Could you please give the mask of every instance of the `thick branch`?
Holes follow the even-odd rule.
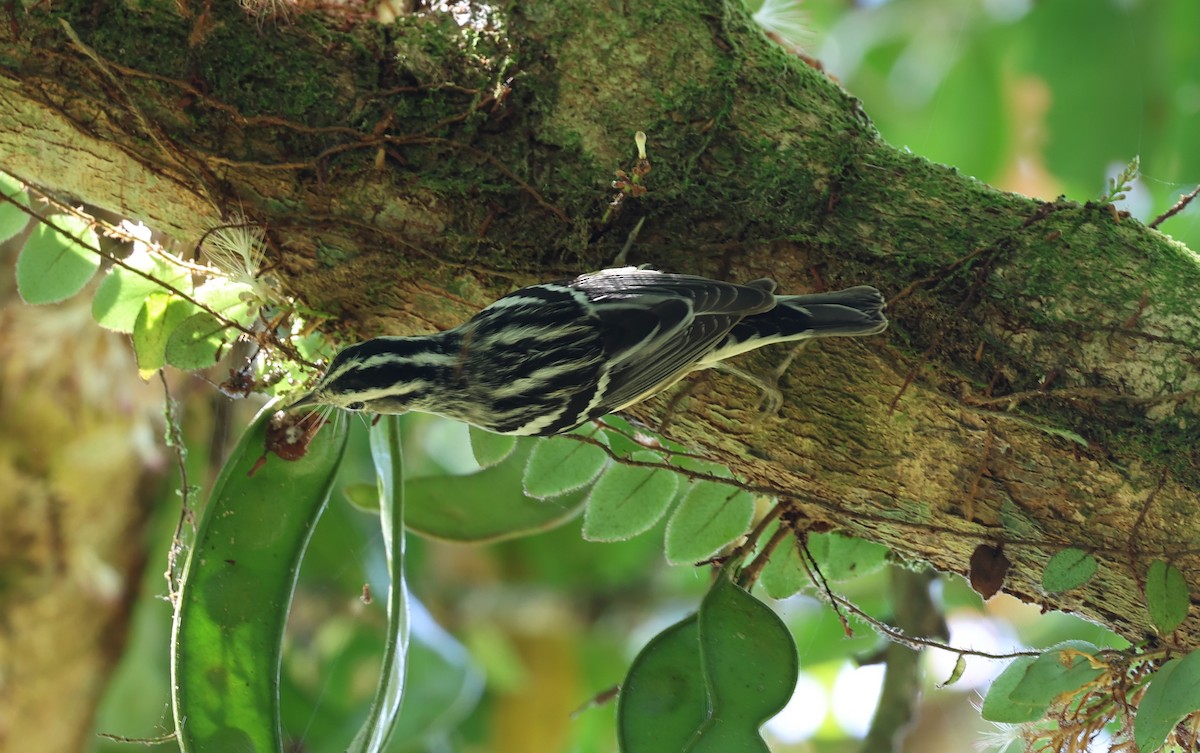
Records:
[[[0,34],[9,51],[0,62],[0,164],[32,180],[153,223],[191,244],[216,217],[238,211],[267,225],[283,278],[308,305],[332,313],[349,336],[414,332],[452,325],[516,284],[602,266],[616,255],[636,221],[646,218],[630,261],[736,279],[774,276],[786,292],[870,282],[890,292],[893,327],[885,338],[811,346],[783,381],[789,400],[780,417],[757,422],[751,395],[718,376],[672,422],[671,435],[721,458],[753,485],[775,490],[789,506],[947,570],[962,571],[978,542],[1001,542],[1014,563],[1006,590],[1056,608],[1081,611],[1136,639],[1149,630],[1136,575],[1154,558],[1169,558],[1195,583],[1200,432],[1197,414],[1200,268],[1194,254],[1104,206],[1040,203],[993,189],[880,142],[858,104],[824,76],[771,44],[749,25],[739,5],[700,0],[626,4],[624,14],[595,14],[590,2],[514,3],[501,36],[463,31],[443,18],[413,17],[386,29],[310,17],[262,30],[233,7],[185,20],[169,10],[70,16],[76,42],[44,10],[21,16]],[[1103,563],[1099,577],[1077,593],[1041,594],[1040,568],[1054,551],[1071,543],[1094,551]],[[649,193],[607,215],[613,171],[630,166],[636,129],[650,134]],[[1200,622],[1192,618],[1175,637],[1185,645],[1200,645]],[[642,418],[661,419],[663,401],[637,409]],[[752,358],[764,371],[783,354]]]

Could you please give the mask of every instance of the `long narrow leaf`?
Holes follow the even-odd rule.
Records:
[[[232,751],[281,752],[279,677],[282,640],[300,563],[312,531],[324,508],[346,444],[348,421],[321,429],[301,458],[290,462],[265,451],[268,425],[274,410],[269,404],[252,422],[225,464],[202,516],[177,595],[172,637],[173,710],[181,753],[228,753]]]
[[[404,538],[404,485],[399,423],[395,416],[387,416],[370,432],[370,444],[379,486],[380,513],[390,577],[388,604],[389,624],[383,666],[369,716],[349,747],[346,753],[379,753],[384,750],[392,734],[402,701],[407,667],[409,636],[409,617],[406,588],[403,576]]]

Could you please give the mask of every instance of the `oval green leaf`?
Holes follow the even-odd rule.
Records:
[[[700,654],[698,616],[693,614],[658,634],[638,653],[622,685],[617,705],[617,735],[621,753],[664,753],[668,751],[682,751],[708,716],[707,698]]]
[[[1098,566],[1095,558],[1083,550],[1076,548],[1068,548],[1054,554],[1047,563],[1042,576],[1043,587],[1047,592],[1054,593],[1070,590],[1086,584],[1095,574]]]
[[[1170,660],[1155,672],[1137,708],[1134,726],[1134,739],[1141,753],[1153,753],[1161,748],[1170,732],[1184,716],[1200,709],[1200,651],[1193,651],[1183,658]]]
[[[1103,669],[1092,664],[1088,657],[1095,656],[1099,651],[1098,647],[1089,642],[1072,640],[1058,644],[1048,649],[1031,664],[1009,694],[1010,699],[1015,702],[1047,707],[1061,696],[1075,692],[1103,674]]]
[[[821,569],[822,575],[829,581],[842,581],[870,574],[881,569],[886,563],[889,550],[886,546],[855,537],[834,533],[815,534],[810,537],[810,547],[815,546],[823,553],[818,557],[815,549],[812,550]],[[816,543],[823,538],[824,544]]]
[[[472,451],[476,461],[481,467],[486,468],[496,465],[511,455],[517,446],[517,437],[490,432],[471,425],[469,429],[469,437]]]
[[[166,362],[165,356],[169,339],[172,335],[194,311],[193,305],[189,302],[169,294],[158,292],[150,295],[145,299],[133,327],[132,340],[139,371],[143,379],[147,379],[156,371],[164,366]]]
[[[76,295],[91,279],[99,268],[98,240],[88,221],[71,215],[55,215],[40,223],[34,229],[18,257],[16,273],[18,291],[25,302],[32,304],[45,304],[58,302]]]
[[[995,679],[988,690],[981,709],[981,716],[988,721],[1007,724],[1018,724],[1040,720],[1045,716],[1050,702],[1017,701],[1011,698],[1011,693],[1023,679],[1026,672],[1038,657],[1022,656],[1013,660]]]
[[[665,537],[665,552],[667,560],[674,564],[688,564],[702,561],[717,553],[723,547],[749,531],[754,511],[754,499],[751,494],[732,486],[705,481],[693,483],[668,521]]]
[[[171,332],[165,345],[165,359],[167,363],[182,370],[196,370],[206,368],[216,363],[228,337],[237,332],[205,311],[191,315]]]
[[[1148,568],[1145,590],[1147,608],[1152,622],[1160,634],[1168,634],[1175,630],[1186,618],[1190,604],[1190,596],[1187,584],[1182,574],[1175,566],[1160,560],[1155,560]]]
[[[526,494],[531,497],[547,499],[580,489],[592,482],[609,462],[608,454],[600,447],[563,436],[546,438],[538,440],[531,453],[524,473],[523,482]],[[596,434],[595,428],[591,428],[588,434]]]
[[[253,320],[260,304],[255,298],[255,290],[251,285],[219,277],[215,277],[208,280],[194,290],[195,298],[206,307],[226,319],[246,324]]]
[[[181,753],[225,753],[243,749],[271,753],[282,750],[278,688],[282,639],[300,562],[312,531],[326,503],[344,450],[349,422],[336,422],[323,428],[311,442],[303,459],[289,462],[264,451],[267,425],[275,408],[271,404],[258,415],[231,454],[213,488],[212,496],[202,513],[195,540],[188,557],[176,601],[172,637],[173,710]]]
[[[679,474],[665,468],[652,468],[617,463],[610,466],[591,487],[584,513],[583,537],[593,541],[617,541],[631,538],[648,530],[660,519],[669,507],[679,485]],[[636,452],[631,460],[646,462],[661,462],[661,456],[652,452]]]
[[[97,323],[108,329],[132,334],[139,314],[147,299],[154,294],[169,294],[168,286],[187,294],[192,292],[191,272],[142,247],[136,249],[122,263],[126,266],[115,265],[107,272],[97,289],[92,304],[92,316]]]
[[[0,173],[0,193],[13,201],[0,197],[0,243],[10,240],[23,230],[28,224],[30,216],[20,208],[29,206],[28,196],[21,183],[8,174]]]
[[[807,575],[801,562],[797,539],[794,534],[788,536],[771,554],[770,558],[760,575],[759,582],[766,594],[774,599],[785,599],[799,592],[807,581]]]

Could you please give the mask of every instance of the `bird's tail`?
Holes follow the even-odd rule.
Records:
[[[763,313],[747,317],[733,327],[725,339],[704,358],[704,365],[710,365],[733,356],[768,344],[801,340],[814,337],[843,336],[866,336],[880,333],[888,327],[888,321],[883,312],[885,301],[878,289],[866,285],[834,292],[804,295],[776,296],[776,307]]]

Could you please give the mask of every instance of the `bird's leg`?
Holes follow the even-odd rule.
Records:
[[[800,351],[810,342],[806,340],[798,343],[778,365],[764,376],[751,373],[724,362],[717,363],[714,368],[730,374],[757,387],[761,394],[755,410],[759,413],[757,421],[777,416],[783,405],[783,392],[778,388],[778,383]]]

